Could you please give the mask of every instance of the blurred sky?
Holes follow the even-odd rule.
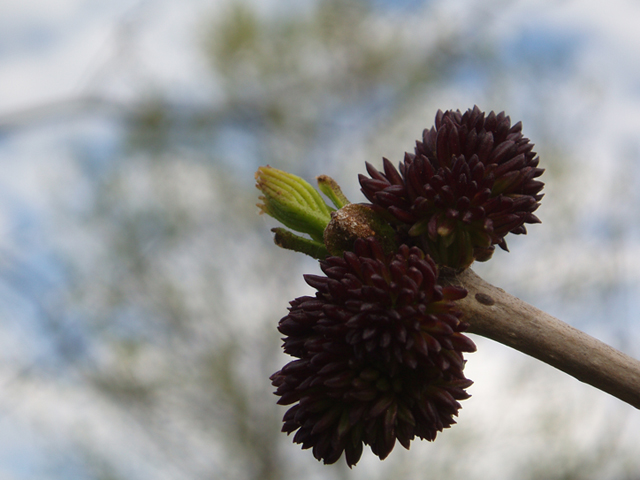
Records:
[[[2,2],[0,6],[0,160],[4,173],[0,181],[0,199],[7,208],[0,210],[0,232],[7,249],[30,244],[38,268],[42,268],[47,244],[40,229],[51,206],[49,194],[55,184],[73,183],[75,172],[68,162],[72,149],[85,149],[95,162],[108,158],[122,139],[116,123],[109,121],[108,108],[126,107],[128,101],[158,92],[183,102],[198,102],[204,96],[215,103],[216,89],[212,87],[210,68],[200,50],[205,33],[205,23],[227,2],[196,0],[177,2],[166,0],[116,0],[108,2],[73,0]],[[492,25],[489,34],[517,87],[503,93],[513,120],[524,120],[525,133],[535,141],[537,133],[530,125],[547,129],[546,135],[559,138],[577,163],[572,182],[590,193],[574,199],[577,190],[562,192],[547,189],[547,200],[557,194],[588,206],[583,222],[591,239],[610,234],[602,220],[630,217],[638,204],[640,137],[640,3],[631,0],[593,1],[528,0],[498,3],[504,8],[483,8],[482,3],[466,0],[438,2],[437,13],[454,29],[463,25],[470,39],[477,35],[473,22]],[[482,82],[493,81],[469,63],[459,71],[440,108],[465,108]],[[269,15],[303,9],[312,2],[271,0],[253,3]],[[373,3],[391,16],[422,7],[424,1],[393,2],[378,0]],[[79,102],[95,98],[110,102],[94,116],[73,117]],[[640,270],[640,253],[634,244],[624,246],[629,275],[635,278]],[[68,204],[85,202],[81,188],[58,191]],[[611,190],[624,178],[623,198],[611,199]],[[576,262],[569,251],[560,253],[556,261]],[[545,98],[544,111],[536,111],[536,102]],[[241,171],[247,183],[253,182],[251,176]],[[551,202],[543,202],[542,215]],[[241,160],[234,167],[243,170]],[[544,274],[536,277],[545,284]]]
[[[174,2],[166,0],[116,0],[108,2],[77,0],[33,0],[25,2],[2,2],[0,8],[0,153],[4,159],[5,179],[4,196],[15,194],[16,202],[26,196],[37,206],[40,186],[33,167],[52,168],[36,159],[39,149],[48,148],[50,165],[56,156],[64,156],[63,145],[72,136],[82,142],[82,127],[90,148],[110,148],[109,128],[100,129],[100,124],[67,125],[61,130],[30,130],[27,135],[3,135],[3,126],[18,125],[37,119],[46,121],[47,115],[73,109],[73,100],[96,97],[122,104],[139,96],[141,86],[148,92],[156,88],[176,98],[197,101],[199,95],[213,95],[208,66],[196,47],[202,43],[203,27],[202,18],[214,16],[222,2],[197,0]],[[454,27],[468,15],[477,15],[480,22],[490,22],[501,55],[519,69],[522,61],[529,65],[520,74],[536,80],[536,64],[547,69],[556,62],[556,72],[546,70],[540,80],[540,88],[547,88],[556,110],[550,123],[565,139],[572,138],[572,150],[600,176],[609,172],[614,163],[607,161],[638,149],[638,133],[640,129],[640,36],[637,26],[640,15],[640,3],[630,0],[612,0],[606,3],[593,0],[530,0],[518,2],[503,2],[504,8],[488,11],[468,0],[441,2],[441,15]],[[423,2],[413,1],[392,2],[378,0],[373,3],[387,10],[389,15],[419,7]],[[265,12],[304,7],[308,2],[277,1],[256,2]],[[472,91],[475,83],[483,81],[472,68],[459,74],[460,85]],[[528,103],[526,92],[514,91],[512,118]],[[466,105],[443,105],[443,108],[466,108]],[[596,207],[601,199],[591,198]],[[0,231],[8,226],[0,221]]]
[[[210,85],[209,68],[197,48],[202,42],[204,16],[212,16],[222,4],[213,0],[108,0],[38,0],[0,1],[0,204],[0,249],[20,255],[23,266],[37,270],[44,281],[29,285],[34,295],[48,291],[62,275],[47,257],[51,248],[46,239],[51,185],[72,181],[74,173],[69,166],[69,142],[99,153],[117,147],[118,132],[103,117],[78,121],[72,116],[74,102],[89,98],[109,99],[119,106],[140,95],[139,86],[165,92],[176,98],[196,103],[202,94],[215,96],[215,89],[198,87]],[[593,218],[636,213],[640,199],[640,96],[640,2],[633,0],[588,0],[503,2],[504,11],[483,11],[476,0],[450,0],[439,7],[444,17],[455,23],[472,14],[495,25],[492,32],[502,57],[535,83],[538,64],[552,70],[540,78],[539,88],[546,89],[554,107],[548,124],[554,134],[562,137],[580,169],[575,176],[592,187],[579,201],[589,203]],[[38,459],[38,436],[30,429],[17,430],[13,418],[0,419],[0,473],[3,478],[30,479]],[[625,272],[636,286],[640,267],[640,242],[635,233],[625,246]],[[391,15],[423,5],[419,0],[396,2],[377,0],[373,3]],[[614,183],[624,181],[631,193],[613,204],[605,197],[612,191],[601,187],[602,182]],[[255,1],[265,12],[304,7],[305,1]],[[23,345],[17,346],[11,339],[38,338],[23,334],[11,338],[10,332],[0,342],[7,356],[19,356]],[[515,111],[532,112],[526,91],[514,91],[511,99]],[[473,90],[475,82],[484,81],[471,71],[461,71],[457,81]],[[82,203],[82,194],[68,192],[68,201]],[[637,290],[630,293],[629,308],[638,306]],[[470,107],[466,105],[442,105],[442,109]],[[602,235],[601,223],[589,234]]]
[[[205,92],[211,94],[209,69],[196,47],[202,42],[204,15],[213,16],[222,2],[197,0],[174,2],[166,0],[117,0],[106,2],[75,0],[33,0],[25,2],[1,2],[0,15],[0,126],[46,117],[47,107],[53,113],[60,102],[96,96],[123,103],[140,93],[136,88],[157,89],[179,98],[196,99]],[[578,80],[567,81],[568,65],[557,64],[557,76],[545,74],[539,81],[549,88],[557,106],[557,114],[567,118],[566,132],[575,136],[574,146],[584,154],[584,161],[597,158],[601,168],[608,169],[601,161],[621,153],[614,146],[637,147],[637,133],[640,129],[640,36],[637,26],[640,15],[640,4],[631,0],[614,0],[610,2],[534,0],[504,3],[504,10],[484,11],[469,0],[455,0],[441,4],[443,18],[462,24],[466,15],[485,15],[478,20],[491,22],[501,56],[517,65],[525,59],[531,68],[523,69],[523,75],[536,77],[535,65],[545,66],[570,59],[571,74]],[[19,157],[31,148],[5,136],[0,144],[4,158]],[[421,5],[419,1],[390,2],[378,0],[374,4],[386,9],[389,15]],[[308,2],[276,1],[256,2],[265,11],[301,8]],[[459,81],[481,82],[470,69],[468,80],[461,71]],[[516,92],[514,102],[526,103],[528,99]],[[26,182],[12,183],[14,188],[26,187]],[[199,88],[206,81],[209,88]]]

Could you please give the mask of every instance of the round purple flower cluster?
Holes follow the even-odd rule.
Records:
[[[438,111],[433,128],[423,131],[423,142],[417,142],[414,155],[407,153],[398,170],[384,158],[384,173],[367,164],[368,177],[360,175],[362,191],[378,212],[384,215],[395,228],[404,243],[418,246],[434,258],[438,265],[449,267],[457,271],[467,268],[474,260],[485,261],[491,257],[496,244],[507,251],[505,237],[508,233],[526,234],[525,223],[540,223],[533,213],[539,206],[544,184],[536,179],[545,171],[538,167],[539,159],[533,151],[533,144],[523,136],[521,122],[511,126],[510,118],[503,113],[486,115],[476,107],[463,113],[459,111]]]
[[[452,425],[460,407],[459,401],[469,397],[465,389],[473,383],[464,376],[463,352],[475,352],[475,344],[462,333],[467,328],[453,302],[467,295],[465,290],[454,286],[442,286],[437,283],[438,270],[433,260],[417,247],[402,246],[394,253],[386,254],[378,240],[372,238],[356,240],[353,251],[346,251],[342,257],[331,256],[320,262],[324,276],[306,275],[305,281],[318,291],[314,297],[306,296],[292,300],[289,314],[280,320],[278,329],[284,336],[284,351],[296,358],[271,377],[281,405],[294,405],[285,413],[283,431],[289,433],[296,432],[293,440],[304,448],[312,448],[315,457],[327,463],[335,463],[344,452],[349,467],[358,461],[366,444],[381,460],[391,452],[397,439],[406,449],[415,437],[433,441],[438,432]]]

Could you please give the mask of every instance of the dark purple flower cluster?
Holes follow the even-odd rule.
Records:
[[[521,132],[521,122],[511,126],[510,118],[503,113],[486,115],[475,106],[463,114],[459,111],[438,111],[434,127],[423,132],[423,142],[417,142],[414,155],[407,153],[398,171],[388,160],[384,158],[384,173],[367,164],[368,177],[360,175],[362,191],[377,211],[385,215],[395,227],[404,243],[421,247],[439,264],[458,270],[466,269],[474,260],[485,261],[491,257],[496,245],[506,250],[507,246],[504,238],[508,233],[526,234],[525,223],[539,223],[539,219],[532,213],[539,207],[543,183],[537,180],[544,170],[538,167],[539,159],[533,151],[533,145]]]
[[[460,287],[437,285],[438,270],[433,260],[417,247],[402,246],[393,254],[385,254],[379,242],[372,238],[356,240],[354,248],[341,257],[331,256],[320,262],[324,276],[306,275],[306,282],[317,290],[316,297],[301,297],[291,302],[290,313],[280,320],[278,329],[284,336],[284,351],[296,358],[271,377],[281,405],[294,405],[285,413],[283,431],[289,433],[296,432],[293,440],[304,448],[313,448],[314,457],[327,463],[335,463],[344,452],[349,467],[358,461],[366,444],[381,460],[391,452],[397,439],[406,449],[415,437],[434,441],[438,432],[452,425],[460,407],[459,401],[469,397],[465,389],[473,383],[465,377],[463,352],[475,352],[475,344],[461,332],[467,328],[453,302],[467,295]]]

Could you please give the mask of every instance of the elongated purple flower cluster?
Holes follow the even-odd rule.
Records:
[[[280,320],[278,329],[284,336],[284,351],[296,358],[271,377],[281,405],[294,405],[285,413],[283,431],[289,433],[296,432],[293,440],[304,448],[312,448],[315,457],[327,463],[335,463],[344,452],[349,467],[358,461],[366,444],[381,460],[391,452],[397,439],[406,449],[415,437],[434,441],[438,432],[452,425],[460,407],[459,401],[469,397],[465,389],[473,383],[464,376],[463,352],[475,352],[474,343],[462,333],[467,328],[453,302],[467,295],[463,288],[437,285],[438,270],[434,262],[418,248],[402,245],[395,253],[385,254],[379,242],[372,238],[356,240],[353,251],[346,251],[342,257],[329,257],[320,263],[324,276],[307,275],[304,280],[318,291],[315,297],[300,297],[291,302],[289,314]]]
[[[533,213],[539,206],[543,183],[537,180],[544,170],[538,167],[538,159],[529,140],[523,136],[521,122],[511,126],[510,118],[503,113],[486,115],[475,106],[463,114],[459,111],[438,111],[433,128],[423,131],[423,142],[417,142],[414,155],[407,153],[398,171],[388,160],[384,158],[384,173],[367,164],[368,177],[360,175],[361,189],[377,211],[387,216],[405,243],[419,246],[432,256],[438,264],[458,270],[466,269],[474,260],[485,261],[491,257],[496,244],[507,251],[505,237],[508,233],[526,234],[525,223],[540,223]]]

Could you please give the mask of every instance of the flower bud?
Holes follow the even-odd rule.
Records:
[[[507,251],[505,237],[508,233],[526,234],[525,224],[541,222],[533,213],[539,206],[543,183],[535,179],[545,171],[538,167],[539,159],[532,150],[533,146],[521,133],[521,122],[511,126],[510,118],[503,113],[485,115],[475,106],[463,114],[459,111],[438,111],[434,128],[424,131],[422,142],[417,142],[414,154],[406,154],[398,170],[385,158],[383,173],[367,164],[368,177],[360,174],[360,183],[364,194],[372,203],[374,209],[389,218],[404,243],[421,247],[432,256],[437,263],[458,271],[467,268],[474,260],[485,261],[491,258],[496,244]]]
[[[472,383],[463,373],[465,363],[463,352],[475,352],[475,344],[462,333],[468,328],[454,302],[467,294],[466,290],[453,286],[442,286],[437,283],[438,270],[434,262],[417,247],[400,246],[393,253],[386,253],[377,239],[356,239],[353,250],[341,256],[331,256],[320,262],[324,275],[306,275],[305,281],[318,291],[314,297],[301,297],[292,301],[289,314],[280,320],[278,329],[284,336],[284,351],[296,358],[271,377],[280,405],[292,405],[284,416],[283,432],[295,433],[294,442],[312,450],[315,457],[325,463],[335,463],[344,452],[347,465],[357,464],[365,445],[369,445],[373,453],[383,459],[390,453],[397,441],[407,449],[415,437],[432,441],[440,431],[451,426],[461,406],[459,402],[469,397],[466,390]]]
[[[336,211],[331,213],[331,219],[324,233],[324,244],[331,255],[341,255],[346,251],[352,250],[355,242],[359,238],[377,237],[386,252],[392,252],[397,246],[395,240],[396,236],[395,231],[370,206],[361,204],[349,204]]]

